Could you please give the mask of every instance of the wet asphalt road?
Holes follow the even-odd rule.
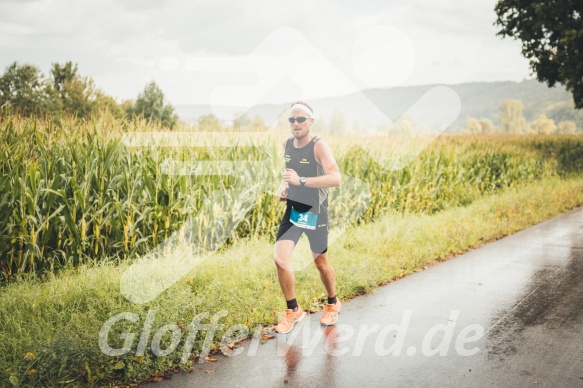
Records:
[[[160,388],[206,386],[228,387],[247,386],[327,387],[378,386],[434,387],[439,386],[492,387],[583,387],[583,207],[380,288],[377,292],[344,303],[338,325],[327,328],[318,325],[321,312],[307,317],[289,334],[279,336],[262,344],[249,340],[239,347],[240,354],[229,357],[218,355],[218,362],[198,364],[194,372],[178,374],[158,384]]]

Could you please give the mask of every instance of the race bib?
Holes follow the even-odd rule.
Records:
[[[300,212],[296,210],[292,207],[290,218],[291,223],[299,227],[312,230],[316,229],[318,214],[311,212]]]

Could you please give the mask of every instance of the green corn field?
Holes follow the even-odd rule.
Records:
[[[136,132],[150,133],[160,131],[155,125],[145,122],[130,123],[105,116],[87,121],[71,119],[55,124],[41,120],[6,115],[0,118],[0,283],[32,274],[39,275],[66,267],[110,261],[134,260],[164,241],[188,222],[194,222],[201,246],[212,245],[224,232],[224,219],[237,226],[227,242],[260,234],[274,237],[284,208],[275,195],[284,166],[280,141],[289,134],[285,130],[274,128],[252,134],[266,140],[267,147],[253,147],[243,142],[234,144],[228,135],[220,146],[129,146],[123,142],[125,134]],[[450,206],[466,205],[486,193],[553,175],[564,175],[583,170],[583,138],[575,136],[440,136],[402,169],[386,170],[377,161],[388,155],[390,136],[370,143],[365,151],[356,140],[347,145],[346,135],[321,134],[331,146],[343,175],[363,183],[330,190],[332,219],[351,224],[372,221],[389,208],[405,215],[409,213],[436,213]],[[229,161],[252,167],[238,170],[237,176],[204,174],[167,174],[163,166],[169,162],[200,162],[217,160]],[[348,219],[339,216],[359,207],[365,210]],[[198,214],[212,195],[212,211]]]

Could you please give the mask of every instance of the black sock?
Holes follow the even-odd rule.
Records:
[[[297,311],[297,308],[298,306],[296,298],[295,298],[291,300],[286,300],[288,310],[289,309],[293,309],[291,310]]]
[[[328,297],[328,302],[326,303],[331,304],[336,304],[337,300],[336,296],[332,297]]]

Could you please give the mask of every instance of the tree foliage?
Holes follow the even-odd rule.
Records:
[[[155,82],[148,83],[143,92],[139,94],[135,102],[130,100],[119,103],[113,98],[96,87],[92,78],[79,75],[77,64],[68,61],[64,64],[53,63],[48,76],[44,76],[38,67],[28,64],[19,64],[15,62],[8,66],[0,77],[0,108],[5,109],[24,116],[41,115],[57,119],[64,115],[72,115],[82,118],[86,118],[106,112],[118,118],[126,118],[130,116],[142,116],[148,119],[154,119],[171,128],[177,123],[178,117],[174,112],[174,108],[165,102],[164,94]]]
[[[494,8],[497,15],[496,24],[501,27],[498,35],[512,37],[522,41],[522,53],[530,62],[530,66],[539,81],[545,82],[551,87],[558,83],[562,84],[572,93],[577,109],[583,108],[583,1],[579,0],[499,0]]]
[[[520,134],[526,132],[526,120],[523,114],[523,103],[519,100],[514,100],[510,99],[505,101],[500,105],[501,115],[499,120],[503,133],[507,133]]]
[[[311,128],[312,132],[317,133],[325,132],[328,128],[326,123],[324,117],[316,117],[314,121]],[[285,115],[286,121],[286,129],[289,128],[289,123],[287,120],[287,114]]]
[[[151,119],[158,120],[164,125],[173,128],[178,120],[178,116],[174,112],[174,107],[171,105],[166,103],[164,93],[154,81],[150,81],[145,87],[142,93],[139,94],[131,111],[135,115],[142,116],[146,119],[151,120]]]
[[[0,78],[0,106],[6,106],[14,111],[27,116],[37,112],[42,109],[43,97],[43,77],[40,69],[33,65],[28,64],[20,65],[16,61],[6,68],[5,72]]]
[[[558,133],[563,134],[575,134],[576,132],[576,124],[572,121],[567,121],[561,121],[558,125],[558,130],[557,128]]]
[[[467,120],[466,128],[461,132],[467,134],[479,134],[490,135],[495,133],[496,129],[494,125],[491,120],[487,119],[483,119],[479,120],[468,115]]]
[[[554,103],[550,104],[542,113],[546,114],[550,118],[551,118],[556,122],[567,121],[571,121],[575,123],[579,128],[583,129],[583,110],[575,110],[572,101],[562,101]]]
[[[529,126],[529,133],[538,134],[552,134],[557,132],[557,128],[554,120],[550,119],[544,114],[538,116]]]
[[[233,129],[236,130],[245,130],[250,126],[252,122],[251,118],[247,112],[236,112],[234,115],[233,125]]]
[[[336,133],[340,133],[345,132],[347,128],[346,119],[341,109],[335,109],[332,114],[330,118],[329,124],[329,128],[332,132]]]
[[[199,130],[213,132],[221,131],[222,127],[221,120],[215,115],[211,113],[203,116],[199,117],[197,121],[197,127]]]
[[[481,119],[480,122],[483,135],[484,134],[490,135],[496,133],[496,129],[492,121],[488,119]]]
[[[468,116],[467,119],[466,129],[465,129],[464,133],[473,134],[481,134],[482,132],[482,127],[480,122],[478,119]]]
[[[49,95],[49,105],[48,109],[50,113],[61,113],[75,115],[79,117],[90,117],[95,111],[96,106],[97,92],[93,80],[89,77],[83,77],[78,74],[78,66],[69,61],[62,65],[54,63],[50,71],[50,77],[47,91]]]

